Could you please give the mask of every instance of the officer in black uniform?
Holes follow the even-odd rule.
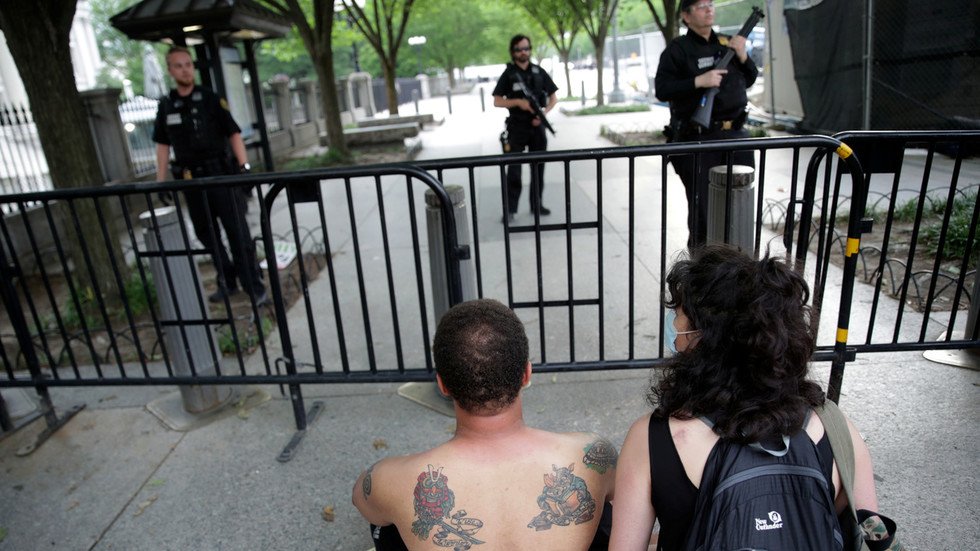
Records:
[[[508,64],[492,92],[495,107],[507,108],[509,112],[505,133],[500,136],[505,153],[519,153],[526,149],[530,151],[543,151],[547,149],[547,138],[541,120],[534,115],[532,107],[522,91],[520,81],[534,94],[545,115],[557,104],[557,87],[549,75],[540,66],[530,62],[531,39],[524,35],[515,35],[510,42],[510,52],[513,63]],[[522,188],[520,164],[510,164],[507,169],[507,196],[509,212],[505,215],[511,219],[517,211]],[[544,165],[539,163],[537,172],[532,170],[530,201],[532,212],[548,215],[551,211],[541,204],[543,189]]]
[[[732,139],[748,137],[748,132],[743,128],[746,118],[747,90],[758,76],[758,69],[746,52],[746,38],[738,36],[719,35],[712,30],[714,19],[714,7],[711,0],[683,0],[681,4],[681,16],[688,29],[687,34],[673,39],[661,55],[655,79],[656,98],[670,103],[671,121],[667,134],[668,142],[687,142]],[[726,152],[702,154],[696,175],[694,155],[672,156],[670,160],[685,186],[689,207],[688,219],[689,235],[688,246],[693,247],[705,243],[707,232],[709,173],[710,167],[727,164]],[[714,86],[720,89],[714,100],[710,127],[703,128],[690,120],[705,92]],[[754,155],[750,150],[733,154],[733,163],[754,167]],[[715,64],[730,47],[736,54],[727,68],[714,69]]]
[[[194,85],[194,65],[187,48],[176,46],[168,51],[166,58],[169,72],[177,84],[177,88],[160,99],[153,137],[157,145],[157,180],[180,179],[247,173],[250,169],[240,129],[231,116],[226,101],[209,90]],[[258,304],[266,302],[267,298],[253,243],[245,217],[246,205],[243,195],[239,190],[226,188],[204,191],[188,190],[184,192],[188,212],[198,239],[211,251],[218,276],[218,290],[208,298],[212,302],[221,302],[237,292],[239,282]],[[224,228],[231,249],[231,259],[222,241],[220,228]],[[174,148],[175,163],[170,163],[170,146]]]

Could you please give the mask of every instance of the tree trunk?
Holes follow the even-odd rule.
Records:
[[[395,116],[399,114],[398,105],[398,96],[396,88],[396,72],[393,64],[393,60],[386,60],[382,62],[386,87],[386,95],[388,104],[389,116]]]
[[[604,46],[601,42],[595,45],[595,53],[597,73],[597,92],[596,96],[597,106],[601,106],[605,105],[604,100],[603,72],[604,62]]]
[[[85,108],[76,88],[69,44],[69,32],[75,9],[75,2],[55,0],[4,0],[0,5],[0,26],[27,92],[41,145],[48,162],[51,179],[55,188],[64,189],[102,186],[104,182]],[[107,207],[107,199],[100,203],[109,235],[109,242],[104,241],[94,202],[90,200],[75,200],[73,204],[88,248],[83,250],[73,217],[69,217],[65,225],[64,246],[71,259],[72,274],[83,288],[91,287],[114,302],[122,291],[115,285],[116,278],[110,258],[111,253],[118,262],[122,259],[113,217]],[[121,263],[117,267],[126,275],[126,266]],[[61,210],[68,217],[68,208]]]
[[[343,125],[341,119],[334,67],[332,54],[328,55],[316,55],[313,60],[321,92],[321,99],[329,147],[345,159],[350,158],[350,151],[343,133]]]
[[[564,66],[564,71],[566,79],[567,88],[567,92],[566,97],[570,99],[573,95],[572,85],[570,77],[569,60],[570,54],[570,50],[565,50],[560,52],[560,60]]]

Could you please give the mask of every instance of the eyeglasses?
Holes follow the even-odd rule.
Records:
[[[703,2],[698,4],[697,4],[690,7],[691,10],[697,10],[702,11],[713,10],[714,6],[712,2]]]
[[[516,47],[518,48],[513,48],[512,52],[529,52],[531,51],[531,47]]]

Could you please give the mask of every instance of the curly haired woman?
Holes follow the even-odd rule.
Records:
[[[809,292],[804,279],[775,258],[756,260],[730,248],[714,245],[695,250],[693,258],[675,263],[666,279],[670,295],[665,335],[667,347],[675,346],[677,353],[668,360],[661,377],[655,377],[647,397],[654,410],[633,423],[623,446],[618,465],[616,508],[610,550],[648,550],[655,521],[660,520],[657,550],[683,549],[691,526],[702,480],[712,450],[723,445],[741,446],[756,442],[767,443],[804,431],[813,443],[825,479],[833,481],[832,498],[839,513],[848,505],[823,423],[811,411],[824,403],[825,395],[817,384],[808,380],[808,363],[815,345],[810,323]],[[854,426],[848,422],[855,453],[854,501],[860,509],[878,510],[869,451]],[[700,418],[712,419],[713,427]]]

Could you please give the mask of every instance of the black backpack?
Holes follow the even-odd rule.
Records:
[[[835,512],[833,485],[823,474],[815,445],[805,431],[801,430],[792,437],[783,437],[783,449],[768,449],[759,444],[744,445],[724,440],[718,442],[711,452],[705,466],[685,549],[693,551],[774,551],[781,550],[804,551],[809,550],[820,551],[843,550],[843,541]],[[712,427],[711,420],[701,419]]]

